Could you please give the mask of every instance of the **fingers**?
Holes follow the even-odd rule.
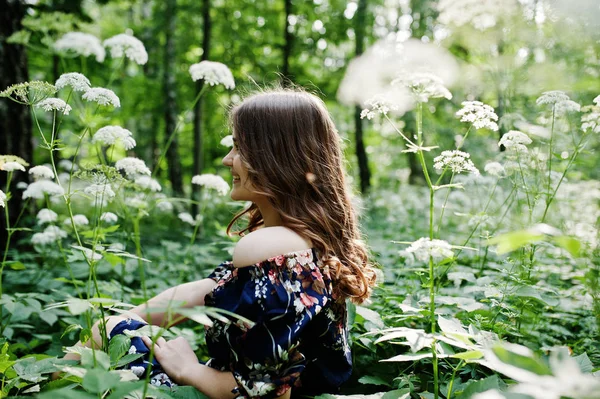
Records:
[[[155,351],[161,347],[167,344],[167,341],[162,337],[157,338],[154,342],[152,341],[150,337],[144,336],[140,337],[144,343],[149,349],[154,345],[154,349]]]
[[[159,337],[155,342],[158,346],[162,346],[166,344],[167,342],[163,337]]]

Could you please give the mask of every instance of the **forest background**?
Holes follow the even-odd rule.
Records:
[[[374,397],[539,398],[598,398],[596,371],[600,361],[600,262],[598,242],[600,187],[597,149],[600,130],[600,8],[594,1],[494,0],[471,1],[397,0],[293,0],[31,1],[0,0],[0,91],[16,83],[38,80],[54,84],[64,73],[79,72],[119,95],[120,107],[98,113],[82,106],[78,118],[50,113],[0,98],[0,154],[17,156],[22,166],[75,164],[52,176],[73,191],[26,200],[25,189],[36,179],[31,173],[1,169],[0,186],[7,197],[0,225],[3,258],[0,272],[2,396],[38,395],[44,397],[127,397],[137,390],[156,395],[198,395],[191,391],[168,393],[136,385],[102,385],[125,354],[113,348],[106,368],[94,361],[83,365],[83,370],[49,383],[48,374],[66,366],[54,361],[64,348],[89,335],[90,322],[102,313],[136,304],[168,287],[202,277],[230,255],[234,242],[223,233],[229,220],[240,207],[206,185],[191,184],[193,176],[212,173],[231,181],[221,161],[227,150],[227,109],[251,92],[276,85],[303,87],[325,100],[342,138],[348,171],[366,239],[382,272],[371,303],[350,308],[355,374],[342,393],[369,393]],[[124,33],[142,40],[148,62],[120,57],[82,55],[56,48],[60,37],[72,31],[91,33],[102,40]],[[104,167],[127,156],[144,160],[155,180],[113,187],[123,201],[90,208],[88,195],[70,197],[101,177],[121,178]],[[439,76],[452,95],[412,96],[388,92],[395,78],[421,69]],[[191,79],[189,66],[204,61],[223,62],[233,74],[235,89]],[[80,145],[104,125],[119,125],[134,133],[136,148]],[[465,101],[481,101],[494,107],[497,117],[482,127],[456,116]],[[50,244],[31,237],[49,232],[39,210],[50,209],[68,222]],[[450,161],[434,160],[442,150],[466,150],[478,172],[467,174]],[[202,358],[202,326],[189,322],[169,333],[188,337]],[[529,149],[518,150],[498,140],[514,130],[527,136]],[[112,212],[120,221],[109,226],[102,224],[99,209]],[[368,100],[385,92],[386,107]],[[200,324],[210,323],[201,309],[193,315]],[[87,215],[88,222],[77,226],[77,215]],[[113,251],[105,247],[116,242],[122,245]]]

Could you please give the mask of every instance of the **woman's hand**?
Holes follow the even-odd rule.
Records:
[[[170,378],[177,383],[183,385],[187,382],[187,375],[191,372],[198,366],[198,359],[190,345],[185,338],[181,337],[168,341],[160,337],[153,343],[149,337],[141,337],[145,345],[149,348],[154,348],[154,355],[156,359]]]

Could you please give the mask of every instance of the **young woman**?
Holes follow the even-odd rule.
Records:
[[[361,239],[344,176],[339,136],[323,102],[313,95],[304,92],[280,90],[255,94],[231,110],[234,146],[222,161],[230,169],[233,177],[232,199],[251,202],[250,206],[233,219],[227,230],[241,217],[248,217],[248,225],[239,234],[243,236],[235,248],[232,262],[223,263],[205,279],[171,288],[133,311],[147,322],[160,325],[165,322],[165,314],[147,312],[167,305],[169,301],[185,301],[186,306],[208,305],[228,310],[252,320],[255,324],[251,326],[234,320],[228,324],[217,321],[206,332],[207,348],[211,358],[206,364],[200,363],[186,340],[179,338],[169,341],[159,337],[154,343],[148,338],[133,338],[131,351],[146,352],[152,346],[157,362],[153,368],[152,383],[192,385],[211,398],[285,398],[333,392],[350,376],[352,367],[346,324],[346,299],[361,303],[368,297],[375,280],[374,270],[368,260],[366,248]],[[105,325],[111,336],[144,325],[136,320],[111,317]],[[140,376],[144,374],[147,362],[141,360],[129,367]],[[96,326],[95,341],[101,342]]]

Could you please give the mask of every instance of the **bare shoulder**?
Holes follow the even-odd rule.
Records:
[[[312,242],[286,227],[279,226],[275,227],[269,227],[260,229],[245,236],[236,244],[233,255],[233,264],[237,267],[242,267],[255,264],[269,258],[288,253],[308,249],[312,247]]]

